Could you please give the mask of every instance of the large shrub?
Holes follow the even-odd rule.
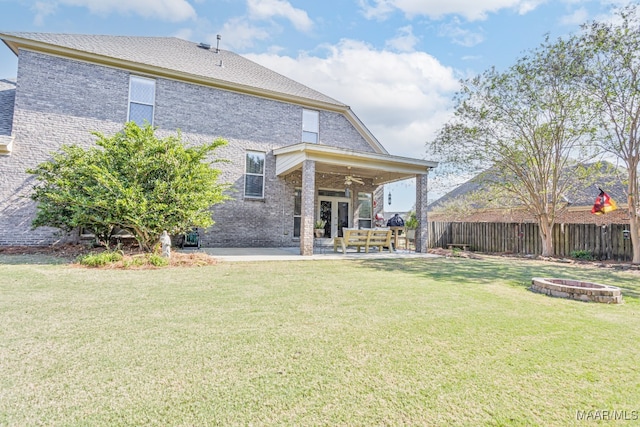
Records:
[[[96,132],[96,145],[87,149],[74,145],[66,145],[49,160],[28,171],[37,178],[31,197],[39,206],[32,226],[50,226],[69,231],[77,227],[88,228],[107,244],[114,231],[120,229],[130,232],[137,240],[141,248],[149,251],[164,229],[173,234],[181,233],[193,227],[208,227],[214,224],[210,207],[229,198],[223,193],[229,185],[218,183],[220,171],[211,165],[222,160],[211,159],[212,152],[227,142],[219,139],[207,144],[189,147],[182,142],[180,133],[160,139],[155,136],[154,128],[149,125],[142,128],[129,121],[122,131],[110,137]]]

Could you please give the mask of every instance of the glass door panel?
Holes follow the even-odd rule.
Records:
[[[348,228],[349,216],[349,202],[337,202],[338,207],[337,212],[338,216],[337,221],[337,236],[342,237],[343,233],[342,228]]]
[[[350,209],[350,203],[345,198],[331,197],[319,197],[319,207],[318,218],[325,221],[325,237],[329,238],[338,236],[339,237],[343,236],[342,229],[349,227]]]
[[[328,238],[332,237],[331,231],[332,229],[332,200],[320,200],[320,207],[319,218],[325,221],[325,238]]]

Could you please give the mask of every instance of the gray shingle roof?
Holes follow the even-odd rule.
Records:
[[[170,72],[175,71],[201,78],[217,80],[256,89],[334,105],[341,108],[347,107],[338,101],[230,51],[220,50],[217,54],[215,47],[208,50],[198,47],[198,44],[177,38],[169,37],[150,37],[94,35],[10,32],[0,33],[0,38],[4,40],[8,36],[84,52],[124,61],[162,68]]]
[[[571,193],[565,195],[573,206],[592,206],[599,193],[599,186],[618,203],[626,203],[626,187],[619,181],[618,173],[624,174],[624,171],[620,170],[613,164],[603,160],[600,165],[600,172],[589,180],[581,179],[572,168],[568,168],[567,172],[572,178],[568,187],[572,189]],[[430,210],[437,211],[450,203],[456,203],[464,199],[464,197],[476,192],[487,194],[486,200],[491,199],[491,181],[498,179],[494,171],[489,169],[457,187],[429,205]],[[484,209],[493,207],[486,205],[473,204],[472,209]],[[518,206],[505,206],[507,208]]]
[[[14,105],[16,86],[16,82],[12,80],[0,79],[0,136],[10,136],[12,131],[12,125],[14,110]]]

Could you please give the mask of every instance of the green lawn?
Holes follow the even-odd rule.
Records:
[[[231,263],[191,269],[178,268],[140,271],[86,269],[44,261],[35,265],[20,257],[0,256],[0,425],[108,426],[115,425],[199,426],[204,425],[337,425],[386,426],[513,425],[532,426],[597,425],[593,417],[622,417],[621,425],[635,425],[640,409],[640,276],[577,266],[506,259],[425,259]],[[532,276],[580,278],[624,287],[625,305],[607,305],[552,298],[527,290]],[[577,411],[610,411],[589,413],[590,421],[577,421]]]

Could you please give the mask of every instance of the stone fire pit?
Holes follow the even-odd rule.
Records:
[[[572,299],[583,301],[589,301],[602,303],[619,304],[623,302],[622,297],[621,290],[617,287],[589,282],[575,280],[554,278],[533,278],[531,288],[532,291],[556,297]]]

